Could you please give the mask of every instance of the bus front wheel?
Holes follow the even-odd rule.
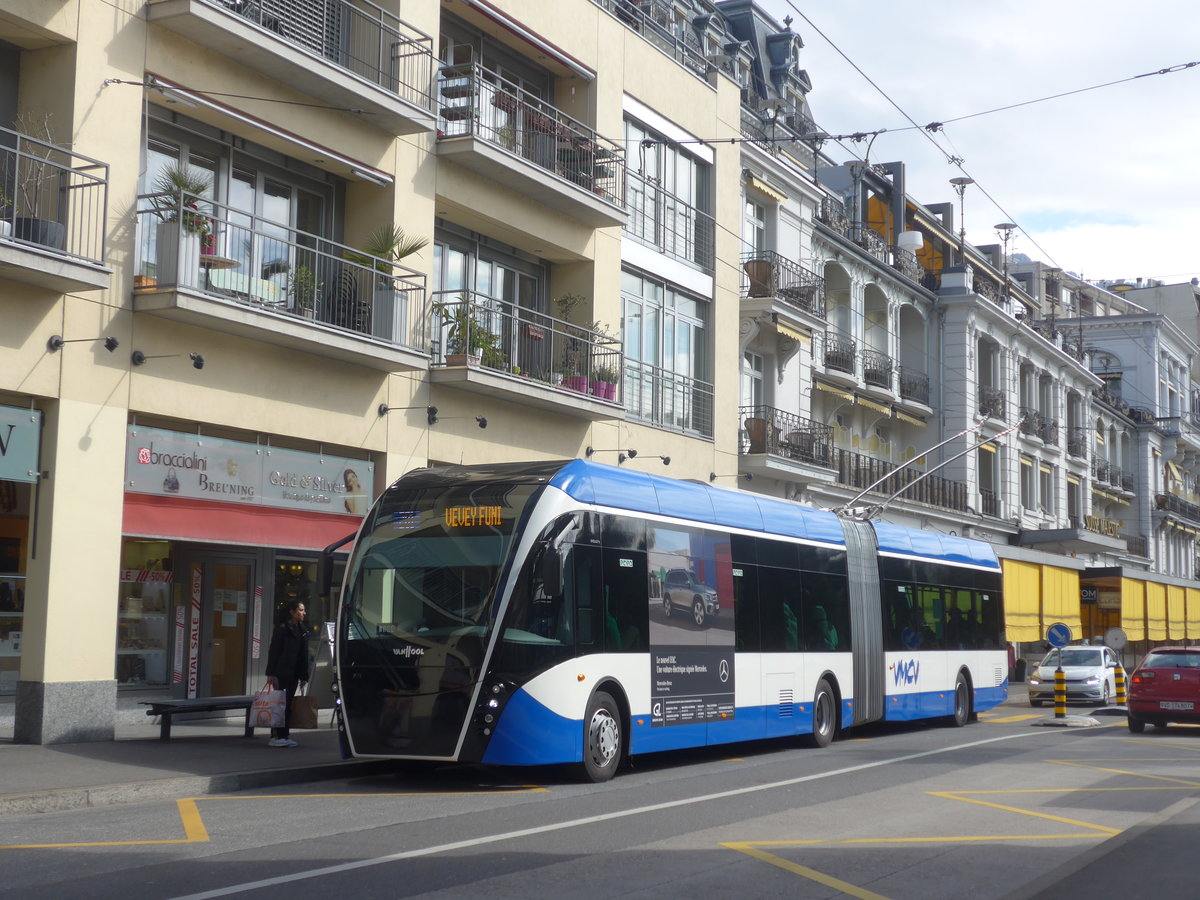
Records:
[[[597,691],[589,702],[584,720],[584,748],[583,771],[586,778],[595,784],[611,780],[619,766],[623,751],[623,732],[620,710],[614,699],[605,692]]]
[[[813,728],[809,740],[812,745],[819,748],[827,747],[832,741],[836,730],[837,705],[835,695],[827,680],[822,678],[817,685],[813,703]]]

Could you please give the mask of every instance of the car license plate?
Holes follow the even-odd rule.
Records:
[[[1160,708],[1166,710],[1194,710],[1194,702],[1166,701],[1160,701]]]

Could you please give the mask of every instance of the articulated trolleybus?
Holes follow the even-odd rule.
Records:
[[[336,664],[340,725],[353,756],[477,762],[502,765],[578,764],[588,780],[606,781],[630,754],[794,735],[825,747],[838,730],[862,723],[943,717],[957,726],[1008,697],[1000,566],[989,544],[875,522],[855,522],[793,503],[581,461],[424,468],[401,477],[376,502],[362,525],[347,568],[337,627]]]

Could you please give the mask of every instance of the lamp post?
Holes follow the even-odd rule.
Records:
[[[960,210],[959,247],[960,254],[959,265],[965,265],[965,228],[964,199],[966,187],[974,183],[974,179],[967,176],[958,176],[949,180],[958,195]]]
[[[1002,270],[1003,274],[1003,299],[1007,303],[1009,296],[1009,243],[1012,238],[1012,231],[1018,226],[1010,222],[1002,222],[994,226],[1002,242],[1003,252]]]

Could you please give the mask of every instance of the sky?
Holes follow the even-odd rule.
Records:
[[[1017,223],[1009,249],[1092,280],[1152,278],[1175,284],[1200,275],[1200,65],[947,124],[937,135],[913,128],[904,113],[921,126],[1200,61],[1200,9],[1193,0],[1037,0],[759,0],[780,21],[789,14],[804,44],[799,61],[811,79],[810,109],[820,129],[829,134],[908,128],[867,142],[827,142],[822,149],[837,162],[866,157],[870,162],[905,162],[908,194],[923,204],[953,201],[959,201],[948,179],[964,174],[974,179],[964,196],[967,241],[976,244],[998,243],[995,223]],[[947,155],[962,157],[962,171],[946,161]]]

